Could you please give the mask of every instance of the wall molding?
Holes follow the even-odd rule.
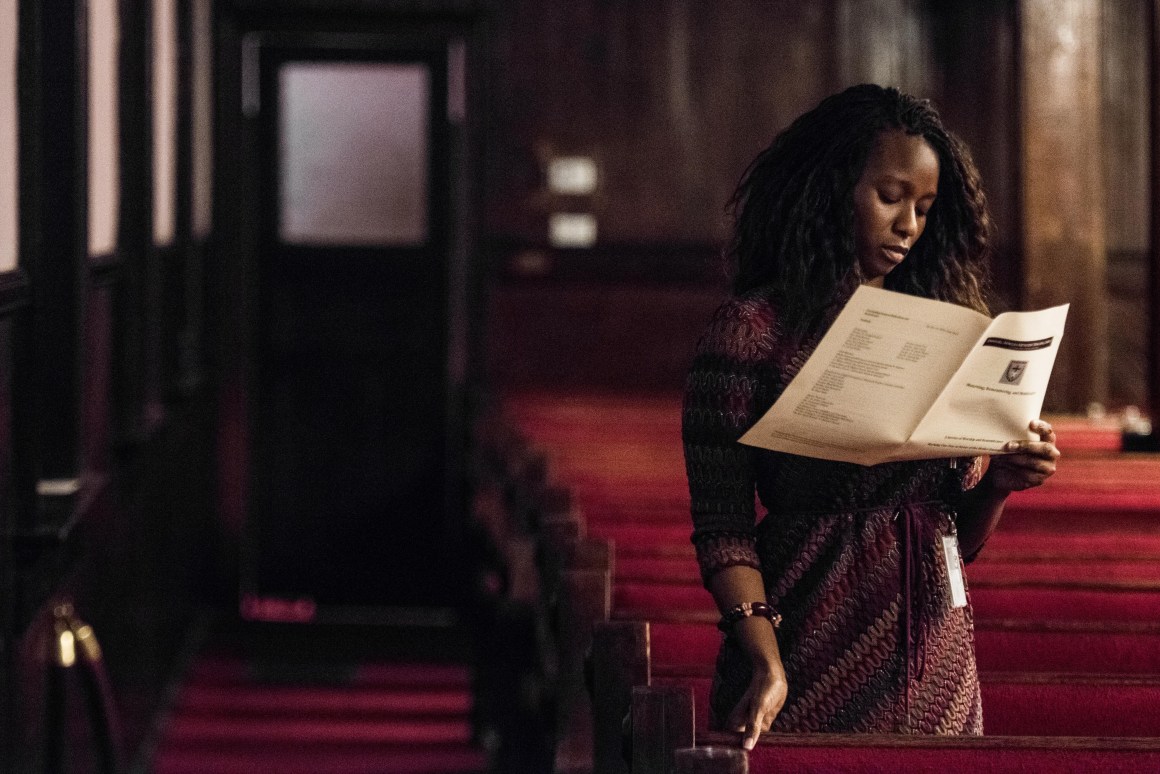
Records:
[[[726,276],[718,245],[698,242],[661,244],[657,243],[608,243],[584,249],[560,249],[540,244],[495,239],[486,251],[491,254],[495,277],[505,282],[539,282],[553,284],[636,284],[650,286],[694,285],[703,286],[726,284]]]

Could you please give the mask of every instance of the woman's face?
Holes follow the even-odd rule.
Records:
[[[881,287],[887,274],[903,261],[922,233],[938,190],[939,166],[938,156],[924,138],[897,130],[889,130],[879,135],[854,190],[855,238],[858,262],[867,283]]]

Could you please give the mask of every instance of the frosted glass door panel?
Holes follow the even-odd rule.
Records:
[[[428,68],[420,64],[298,62],[283,65],[279,71],[280,110],[279,115],[280,206],[279,235],[283,243],[318,245],[360,245],[411,246],[425,244],[428,234],[428,115],[431,85]]]
[[[18,189],[17,100],[17,0],[0,0],[0,273],[14,269],[17,263],[17,236],[18,230],[17,193]]]

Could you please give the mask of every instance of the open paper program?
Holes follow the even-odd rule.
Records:
[[[853,295],[804,366],[767,413],[739,439],[744,444],[804,456],[869,465],[892,461],[998,454],[1006,441],[1037,438],[1027,427],[1039,414],[1064,329],[1068,304],[1032,312],[1007,312],[991,318],[965,307],[862,285]]]

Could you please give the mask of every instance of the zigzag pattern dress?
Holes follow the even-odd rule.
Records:
[[[788,698],[771,730],[787,732],[982,734],[982,712],[974,651],[971,607],[952,607],[942,536],[955,534],[955,500],[982,477],[981,459],[904,462],[865,467],[760,450],[736,443],[739,436],[767,410],[816,347],[820,332],[799,342],[784,334],[773,305],[759,290],[727,301],[715,315],[700,343],[686,386],[683,414],[683,439],[692,505],[693,539],[703,579],[728,566],[743,565],[761,570],[768,601],[785,617],[777,636],[788,683]],[[724,638],[718,657],[711,695],[710,724],[719,729],[750,683],[750,661],[730,637]],[[757,524],[754,491],[767,513]]]

